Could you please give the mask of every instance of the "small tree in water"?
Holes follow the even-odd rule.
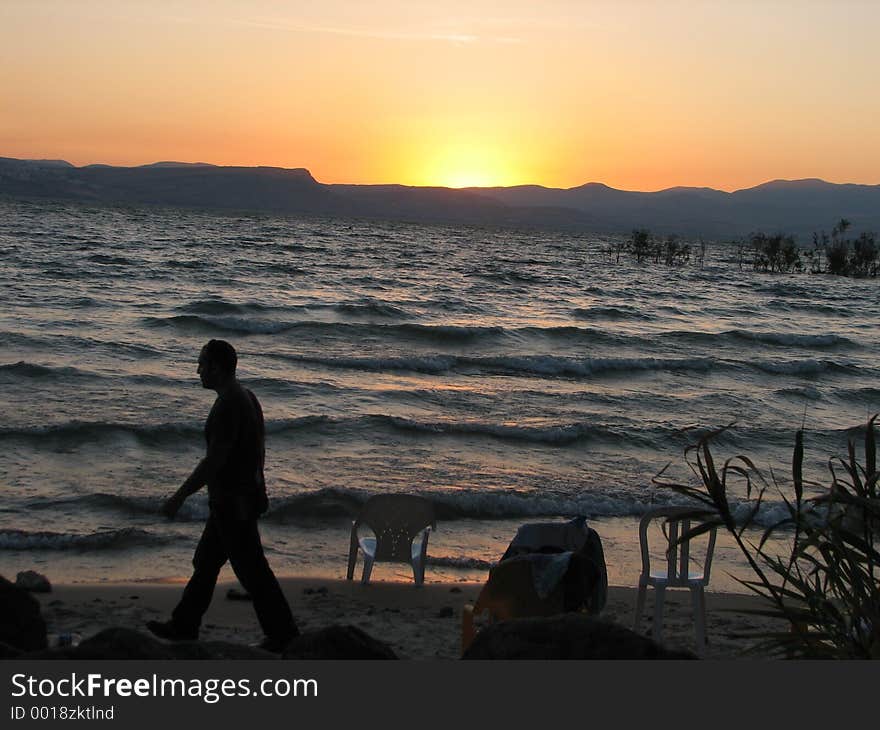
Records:
[[[857,239],[844,238],[844,234],[850,228],[850,221],[842,219],[834,226],[830,239],[823,231],[821,239],[825,254],[827,272],[832,274],[846,276],[867,276],[876,277],[880,271],[880,251],[877,246],[876,235],[872,232],[862,232]]]
[[[803,270],[800,251],[792,236],[784,234],[767,235],[759,232],[751,234],[750,240],[753,251],[753,265],[755,270],[785,273]]]

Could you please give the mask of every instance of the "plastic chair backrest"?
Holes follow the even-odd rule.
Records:
[[[689,577],[689,565],[691,558],[691,540],[678,541],[690,531],[690,520],[685,515],[693,515],[695,508],[667,506],[655,508],[646,512],[640,520],[639,531],[643,575],[651,575],[648,533],[649,524],[656,519],[665,519],[664,529],[667,542],[667,584],[671,586],[687,586]],[[702,583],[708,584],[717,530],[713,527],[708,533],[708,540],[702,574]]]
[[[386,494],[372,496],[366,501],[355,523],[356,527],[362,524],[370,528],[376,536],[376,561],[411,562],[411,548],[414,538],[429,526],[436,529],[434,506],[430,500],[416,495],[400,494]]]

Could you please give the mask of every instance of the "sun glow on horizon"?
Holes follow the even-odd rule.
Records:
[[[426,155],[422,164],[419,184],[452,188],[508,186],[518,184],[520,176],[513,165],[514,156],[497,144],[480,141],[459,140],[452,143],[444,143],[436,147]]]

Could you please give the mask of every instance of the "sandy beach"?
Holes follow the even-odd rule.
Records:
[[[415,660],[444,660],[460,658],[462,606],[475,600],[481,586],[477,583],[429,583],[419,588],[411,583],[376,580],[365,587],[356,581],[293,577],[280,579],[301,631],[316,630],[332,624],[351,624],[390,644],[400,658]],[[49,633],[71,632],[87,637],[109,626],[122,626],[143,631],[146,620],[168,618],[184,586],[178,583],[55,584],[52,592],[39,596]],[[743,637],[775,626],[767,619],[742,612],[759,605],[753,597],[724,593],[707,594],[707,659],[740,659],[750,641]],[[232,588],[240,590],[237,582],[218,584],[213,603],[205,617],[200,639],[253,643],[262,638],[250,601],[228,599],[227,592]],[[673,591],[667,596],[664,626],[664,644],[670,648],[693,650],[695,644],[688,591]],[[611,586],[603,618],[631,628],[636,595],[633,588]],[[653,602],[650,593],[641,632],[649,632]]]

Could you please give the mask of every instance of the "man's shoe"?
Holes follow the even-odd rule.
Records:
[[[182,629],[172,621],[163,622],[152,620],[146,623],[147,628],[156,636],[160,638],[172,641],[198,640],[198,630],[186,630]]]

